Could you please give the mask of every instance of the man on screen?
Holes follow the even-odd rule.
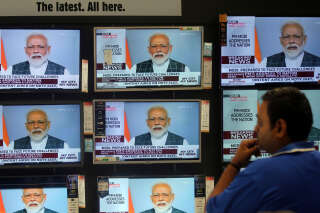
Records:
[[[184,211],[177,209],[172,206],[173,201],[175,197],[170,185],[166,183],[162,182],[161,182],[154,184],[152,187],[152,193],[150,197],[153,205],[153,208],[142,212],[143,213],[185,213]]]
[[[32,109],[27,113],[25,126],[29,136],[24,137],[16,140],[10,143],[9,148],[18,149],[63,149],[69,148],[67,144],[62,140],[47,134],[50,127],[50,122],[46,113],[46,112],[40,109]]]
[[[316,67],[320,66],[320,57],[314,55],[304,51],[304,46],[307,40],[307,36],[304,31],[304,29],[300,23],[291,21],[285,23],[281,28],[281,33],[280,42],[283,48],[283,52],[267,57],[267,61],[265,62],[267,67]]]
[[[149,129],[149,133],[146,133],[135,137],[130,140],[130,144],[139,145],[153,145],[157,146],[166,145],[188,145],[188,141],[182,137],[173,133],[168,131],[168,129],[171,120],[166,109],[164,107],[160,106],[152,106],[148,111],[148,116],[146,120],[147,125]]]
[[[22,200],[22,201],[25,205],[25,209],[20,210],[13,213],[58,213],[55,211],[51,210],[44,207],[44,204],[46,200],[46,196],[47,197],[42,188],[25,188],[27,189],[23,189]]]
[[[32,34],[27,37],[26,41],[25,52],[28,60],[14,65],[12,67],[12,74],[22,75],[26,75],[30,74],[35,75],[63,75],[68,74],[67,69],[61,65],[60,65],[49,60],[48,59],[50,53],[51,47],[48,42],[48,40],[45,35],[41,34]]]
[[[150,55],[151,59],[137,64],[132,67],[132,71],[138,73],[155,73],[178,72],[190,72],[190,69],[184,64],[180,62],[174,60],[169,57],[172,51],[173,46],[170,42],[169,38],[166,34],[158,33],[152,35],[149,39],[148,51]]]

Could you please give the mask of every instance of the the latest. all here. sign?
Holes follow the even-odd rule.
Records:
[[[181,16],[181,0],[106,0],[1,0],[0,16]]]

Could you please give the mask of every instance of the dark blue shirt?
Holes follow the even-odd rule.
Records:
[[[290,144],[274,153],[272,157],[255,161],[237,175],[228,188],[224,192],[213,198],[209,199],[207,206],[207,213],[228,213],[233,212],[256,213],[265,211],[290,210],[297,213],[316,212],[320,212],[320,153],[317,151],[308,151],[315,146],[310,142],[298,142]]]

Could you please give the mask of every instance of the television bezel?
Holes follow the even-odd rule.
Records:
[[[136,175],[124,176],[120,176],[100,175],[96,176],[96,184],[97,188],[96,189],[98,193],[98,176],[99,177],[108,178],[108,179],[112,178],[121,179],[155,179],[180,178],[193,178],[194,182],[196,177],[204,178],[206,181],[206,177],[209,177],[204,174],[200,174],[186,175],[188,174],[179,175],[175,174],[177,175]],[[97,196],[97,212],[99,213],[100,211],[100,198],[96,192]],[[197,198],[195,193],[194,196],[194,202],[196,198]],[[194,190],[196,189],[194,186]],[[195,204],[195,208],[196,210],[196,206]],[[207,196],[203,197],[206,198],[206,197]],[[206,191],[206,186],[205,189]],[[205,194],[206,196],[206,193]]]
[[[267,82],[251,84],[244,84],[236,85],[238,84],[226,85],[222,85],[222,77],[221,79],[222,73],[221,74],[222,69],[222,65],[221,61],[222,57],[222,47],[220,44],[219,53],[219,68],[220,72],[219,77],[219,82],[221,86],[221,88],[228,90],[228,89],[235,90],[235,88],[239,88],[245,90],[249,90],[254,89],[263,90],[263,88],[265,88],[269,89],[270,87],[275,88],[273,87],[289,86],[300,87],[298,88],[305,87],[309,88],[311,87],[316,89],[320,88],[320,83],[316,82],[317,81],[311,82],[313,81],[306,82],[302,81],[300,82],[295,81],[284,82],[286,81],[280,82]],[[219,26],[221,21],[222,23],[225,15],[225,17],[245,17],[266,18],[291,18],[289,19],[298,18],[319,18],[320,21],[320,17],[312,16],[306,16],[300,15],[296,16],[292,15],[282,15],[280,14],[271,16],[267,14],[256,14],[244,13],[246,14],[235,12],[233,13],[229,11],[228,13],[220,12],[219,13],[222,17],[223,18],[219,17],[220,21],[219,22]],[[219,45],[221,41],[221,33],[219,30]],[[232,14],[227,14],[230,12]],[[226,28],[227,30],[227,25]]]
[[[202,161],[202,143],[201,138],[202,134],[201,129],[201,100],[199,99],[94,99],[93,102],[93,117],[94,125],[93,130],[94,128],[93,139],[93,164],[96,165],[100,165],[121,164],[143,164],[147,165],[154,164],[169,164],[196,163],[201,163]],[[100,138],[95,135],[95,106],[96,102],[102,102],[100,101],[109,102],[195,102],[199,103],[199,143],[198,147],[199,153],[199,157],[196,159],[175,159],[171,160],[169,159],[157,160],[159,159],[151,160],[141,160],[135,159],[127,161],[96,161],[95,150],[95,138]]]
[[[77,25],[78,26],[52,25],[38,25],[36,26],[38,27],[22,25],[24,26],[17,25],[13,26],[11,25],[7,26],[7,25],[0,24],[0,30],[33,30],[37,32],[41,32],[41,30],[50,30],[55,31],[63,30],[78,31],[79,33],[79,54],[78,58],[79,68],[78,73],[79,77],[78,82],[79,88],[75,89],[52,88],[7,88],[9,89],[0,88],[0,93],[31,93],[35,92],[42,93],[81,93],[82,91],[82,60],[84,53],[84,49],[83,45],[85,37],[86,30],[82,27]]]
[[[83,116],[83,103],[80,101],[42,101],[36,100],[38,101],[24,101],[26,102],[18,101],[14,102],[12,101],[8,102],[8,101],[4,102],[0,101],[0,105],[5,106],[14,106],[35,105],[79,105],[80,107],[80,121],[79,125],[80,129],[79,128],[80,138],[79,144],[80,146],[80,157],[79,161],[75,162],[46,162],[40,163],[42,162],[34,163],[16,163],[4,164],[0,164],[0,170],[3,169],[27,168],[50,168],[71,167],[82,167],[84,163],[84,143],[83,145],[84,138],[83,127],[84,129],[83,121],[84,123]]]
[[[94,40],[94,91],[96,92],[100,92],[123,91],[162,91],[167,90],[165,91],[172,90],[200,90],[205,89],[204,82],[204,58],[203,54],[204,44],[204,26],[200,25],[190,26],[192,25],[171,26],[167,25],[159,26],[154,25],[152,26],[104,26],[96,26],[93,28]],[[140,87],[134,86],[136,87],[122,88],[105,88],[101,89],[97,88],[97,77],[96,62],[97,58],[96,49],[96,30],[99,29],[160,29],[158,30],[165,29],[172,29],[187,28],[189,27],[193,28],[192,27],[196,28],[197,26],[200,30],[201,34],[201,62],[200,69],[201,67],[200,76],[200,83],[199,85],[189,86],[180,85],[168,86],[164,85],[164,86],[155,87],[151,86],[144,87]]]

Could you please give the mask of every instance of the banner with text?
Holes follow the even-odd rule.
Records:
[[[2,0],[0,10],[0,16],[181,16],[181,0],[165,0],[161,1],[153,0],[111,0],[107,1],[103,0],[48,0],[44,1],[36,0]]]

